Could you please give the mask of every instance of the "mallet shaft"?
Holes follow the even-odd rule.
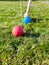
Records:
[[[30,4],[31,4],[31,0],[29,0],[28,3],[27,9],[26,12],[27,14],[29,12]]]

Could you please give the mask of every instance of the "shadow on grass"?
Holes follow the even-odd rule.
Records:
[[[42,20],[44,19],[35,18],[31,18],[31,22],[32,21],[35,23],[40,21],[38,20]]]
[[[40,33],[32,33],[34,34],[28,33],[24,33],[24,35],[22,36],[27,37],[39,37],[40,35]]]
[[[41,21],[39,20],[44,20],[40,18],[31,18],[31,22],[32,21],[35,23]],[[45,20],[49,20],[49,19],[45,19]]]

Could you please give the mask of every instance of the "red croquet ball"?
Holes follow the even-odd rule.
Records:
[[[20,26],[16,26],[15,27],[14,26],[12,30],[12,34],[14,37],[18,37],[23,35],[23,28]]]

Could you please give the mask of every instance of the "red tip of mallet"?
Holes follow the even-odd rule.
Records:
[[[12,34],[14,37],[18,37],[23,35],[23,28],[20,26],[16,26],[15,27],[14,26],[12,30]]]

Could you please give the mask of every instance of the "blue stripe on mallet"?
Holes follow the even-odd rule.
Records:
[[[31,21],[30,17],[28,15],[26,18],[25,16],[22,22],[25,24],[32,22]]]

